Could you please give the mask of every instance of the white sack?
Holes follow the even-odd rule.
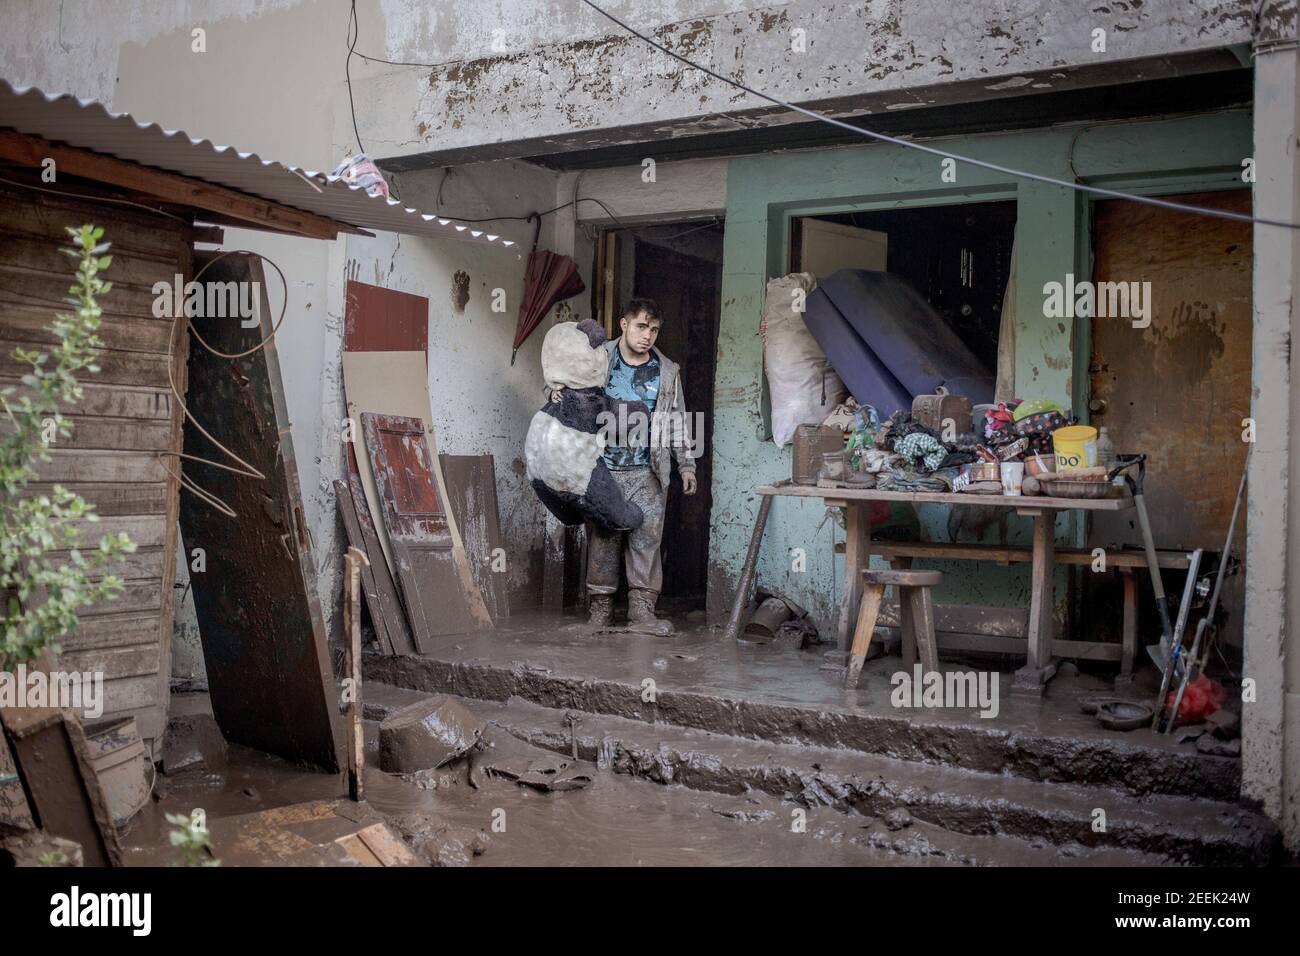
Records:
[[[848,395],[839,375],[828,364],[824,353],[804,322],[802,311],[797,310],[796,289],[807,295],[816,286],[816,277],[810,273],[794,273],[768,281],[762,323],[765,368],[771,400],[773,439],[778,448],[791,442],[796,428],[804,423],[820,424]]]

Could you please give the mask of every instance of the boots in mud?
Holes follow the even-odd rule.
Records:
[[[652,634],[667,635],[673,633],[673,626],[670,621],[656,617],[654,611],[655,604],[658,596],[656,592],[638,588],[629,590],[628,599],[628,629]]]
[[[593,629],[605,629],[609,627],[612,619],[613,601],[613,595],[591,595],[589,603],[589,617],[586,625]]]

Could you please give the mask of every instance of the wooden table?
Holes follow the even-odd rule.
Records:
[[[827,506],[844,508],[846,531],[844,585],[837,626],[838,645],[847,652],[862,591],[862,571],[869,567],[871,523],[869,505],[874,502],[1003,507],[1033,519],[1031,594],[1027,635],[1027,663],[1017,674],[1014,688],[1038,693],[1055,672],[1051,651],[1054,593],[1054,529],[1056,514],[1065,511],[1123,511],[1133,508],[1132,498],[1072,499],[1032,496],[982,495],[959,493],[882,491],[877,489],[829,488],[784,483],[756,486],[756,494],[766,497],[822,498]],[[743,587],[737,591],[736,601],[749,601]]]

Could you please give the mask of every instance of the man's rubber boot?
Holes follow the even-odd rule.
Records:
[[[648,633],[664,635],[673,633],[673,626],[670,621],[655,616],[654,607],[658,596],[656,592],[643,589],[630,589],[628,597],[628,628],[632,630]]]
[[[589,611],[588,626],[597,629],[608,628],[612,619],[613,601],[613,595],[591,595],[589,603]]]

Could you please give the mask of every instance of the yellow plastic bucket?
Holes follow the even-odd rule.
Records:
[[[1094,427],[1082,425],[1064,427],[1053,432],[1052,436],[1055,455],[1055,469],[1057,473],[1067,473],[1074,470],[1092,467],[1097,464],[1097,450],[1096,443],[1099,432]]]

